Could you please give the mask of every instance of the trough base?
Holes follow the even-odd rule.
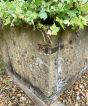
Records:
[[[35,95],[32,91],[33,90],[29,88],[29,84],[23,80],[21,79],[16,75],[14,75],[14,73],[10,71],[7,71],[7,74],[11,77],[15,84],[19,86],[26,94],[36,105],[37,106],[65,106],[65,105],[61,103],[61,102],[57,100],[58,97],[63,91],[71,86],[75,81],[79,79],[81,75],[85,73],[87,70],[88,72],[87,68],[86,70],[82,71],[74,77],[75,78],[71,80],[69,85],[71,85],[67,87],[64,87],[66,88],[62,90],[62,92],[61,91],[58,95],[58,92],[54,97],[53,95],[53,99],[51,102],[51,97],[49,102],[48,100],[46,104],[42,99],[41,99]]]

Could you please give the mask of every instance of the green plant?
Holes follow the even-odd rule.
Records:
[[[2,24],[2,25],[6,26],[7,25],[12,25],[10,26],[18,25],[22,23],[26,23],[32,25],[36,28],[40,30],[42,30],[46,32],[47,34],[52,35],[57,35],[57,34],[61,28],[62,29],[65,30],[67,26],[68,27],[72,27],[70,28],[75,29],[81,28],[82,30],[86,24],[87,26],[88,20],[88,14],[87,16],[88,10],[88,4],[87,0],[1,0],[0,3],[0,17]]]

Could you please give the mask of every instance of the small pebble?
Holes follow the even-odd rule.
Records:
[[[20,100],[20,102],[25,102],[26,100],[26,98],[25,97],[21,97]]]
[[[15,99],[14,95],[12,98],[13,99]]]
[[[80,86],[81,90],[83,87],[81,84]]]
[[[21,97],[21,93],[16,95],[19,97]]]
[[[79,101],[80,99],[80,98],[77,94],[76,100]]]

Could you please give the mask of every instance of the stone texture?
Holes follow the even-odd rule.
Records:
[[[44,43],[43,38],[40,32],[36,31],[33,31],[33,30],[29,28],[30,29],[20,28],[13,28],[5,30],[3,32],[4,41],[2,42],[5,42],[4,44],[6,47],[2,48],[4,53],[3,52],[5,59],[5,63],[10,62],[10,63],[12,66],[13,70],[21,76],[25,78],[30,81],[31,84],[35,87],[40,89],[46,96],[50,96],[53,92],[53,88],[55,91],[56,78],[55,64],[55,60],[57,57],[56,53],[51,55],[47,55],[41,51],[37,50],[39,49],[38,44],[45,44],[45,41]],[[5,58],[7,58],[6,54],[8,54],[8,59]],[[6,50],[7,48],[7,52]],[[6,43],[6,45],[5,44]]]
[[[45,43],[42,35],[41,32],[37,31],[33,31],[33,29],[29,27],[27,28],[21,27],[17,27],[15,28],[5,28],[0,32],[1,38],[1,40],[0,38],[3,59],[5,63],[6,69],[9,68],[9,70],[13,70],[14,74],[18,73],[21,77],[26,79],[29,83],[29,87],[33,86],[32,87],[33,92],[37,95],[39,94],[40,96],[38,97],[45,99],[47,98],[51,100],[54,99],[55,96],[53,95],[57,94],[57,95],[66,87],[64,86],[68,86],[71,84],[71,80],[75,78],[74,76],[81,72],[86,70],[87,68],[88,70],[88,34],[87,36],[88,31],[86,27],[86,29],[81,31],[77,34],[71,31],[72,30],[67,30],[64,32],[63,32],[61,37],[58,36],[50,39],[52,39],[52,43],[51,48],[58,46],[57,50],[53,53],[49,52],[50,53],[45,53],[43,49],[47,47],[46,42]],[[62,43],[64,46],[61,50],[61,46]],[[59,37],[59,41],[56,38]],[[40,48],[39,45],[44,47],[42,47]]]
[[[68,87],[67,81],[70,82],[70,81],[68,80],[73,78],[74,80],[74,76],[75,76],[79,73],[83,71],[88,70],[88,54],[87,56],[88,52],[88,34],[87,36],[88,30],[86,29],[82,31],[81,30],[78,34],[74,33],[70,32],[72,31],[66,31],[62,34],[62,38],[64,45],[64,49],[61,50],[59,54],[59,59],[58,59],[61,66],[61,70],[59,65],[58,68],[59,66],[58,70],[59,68],[58,72],[58,76],[59,80],[58,81],[58,85],[59,89],[58,90],[62,88],[61,86],[60,88],[60,84],[62,86],[67,84]]]

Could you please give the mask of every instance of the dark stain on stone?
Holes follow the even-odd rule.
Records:
[[[15,47],[16,43],[13,39],[13,44]]]
[[[71,41],[70,39],[69,44],[73,45],[71,44],[73,43],[72,40]]]
[[[26,54],[27,54],[27,51],[23,52]]]
[[[18,65],[22,65],[21,64],[20,60],[17,61]]]
[[[52,54],[58,51],[59,48],[62,49],[64,48],[64,44],[63,43],[59,43],[59,46],[53,47],[53,48],[47,45],[38,44],[38,50],[44,52],[46,54]]]
[[[25,57],[24,53],[23,55],[22,53],[22,57]]]
[[[32,55],[31,59],[34,60],[35,58],[36,57]]]

